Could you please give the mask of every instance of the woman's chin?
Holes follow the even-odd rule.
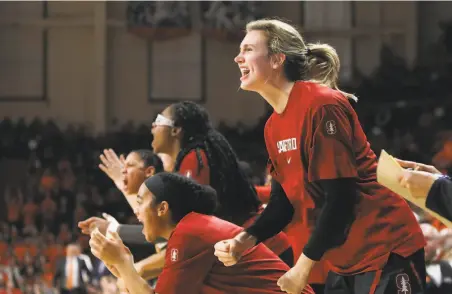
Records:
[[[123,191],[126,195],[130,195],[130,193],[131,195],[130,190],[128,185],[124,185],[123,187]]]
[[[240,85],[240,88],[245,91],[252,91],[256,92],[256,91],[255,87],[252,86],[256,84],[251,82],[252,81],[246,80],[244,81],[242,81]]]
[[[138,193],[139,187],[134,187],[130,185],[129,185],[125,187],[125,191],[127,195],[137,195]]]
[[[242,82],[240,86],[241,89],[246,91],[250,91],[250,87],[249,87],[248,83]]]
[[[156,142],[154,140],[151,144],[152,149],[154,153],[158,153],[162,152],[160,150],[160,146],[159,148],[158,144],[154,143]]]
[[[147,233],[144,232],[144,236],[147,242],[152,243],[155,241],[155,238],[151,235]]]

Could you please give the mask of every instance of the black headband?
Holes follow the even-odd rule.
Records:
[[[164,195],[164,184],[159,174],[157,174],[155,175],[150,177],[145,180],[145,182],[144,182],[149,191],[155,195],[158,199],[161,199]]]

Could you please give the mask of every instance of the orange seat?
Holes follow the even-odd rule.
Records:
[[[0,241],[0,255],[6,254],[6,253],[8,249],[8,244],[6,242]]]
[[[23,244],[18,244],[14,246],[14,253],[18,260],[21,261],[22,261],[25,255],[28,250],[27,246],[26,246]]]

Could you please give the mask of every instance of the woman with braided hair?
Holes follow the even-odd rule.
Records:
[[[276,283],[277,279],[290,268],[263,244],[259,245],[244,254],[240,262],[233,267],[226,267],[217,261],[213,253],[215,243],[223,239],[232,237],[243,229],[236,225],[211,215],[216,211],[217,203],[217,193],[211,187],[199,184],[192,179],[175,173],[162,172],[145,180],[139,190],[137,197],[138,206],[135,210],[138,219],[143,225],[143,233],[149,242],[153,242],[158,238],[168,239],[168,246],[164,268],[159,277],[155,291],[138,274],[134,268],[132,255],[115,232],[109,240],[96,230],[91,235],[90,246],[93,254],[107,264],[113,274],[124,281],[129,294],[142,293],[182,293],[186,294],[197,293],[282,293]],[[303,293],[313,293],[309,285]]]
[[[152,128],[153,140],[152,145],[154,152],[168,154],[174,161],[174,171],[192,178],[201,184],[211,185],[217,191],[219,205],[214,214],[218,217],[240,226],[251,224],[253,219],[258,215],[262,208],[257,196],[256,191],[239,166],[238,159],[229,143],[224,136],[213,128],[206,109],[200,105],[193,102],[186,101],[170,105],[160,114],[158,114]],[[293,253],[286,235],[281,232],[274,237],[269,239],[265,243],[270,249],[289,265],[293,265]]]
[[[220,205],[216,214],[224,219],[240,225],[254,215],[260,204],[255,192],[239,168],[236,155],[225,137],[213,128],[207,112],[201,105],[187,101],[170,105],[159,115],[153,125],[152,132],[154,139],[152,143],[155,152],[160,152],[168,154],[173,158],[175,171],[193,178],[202,184],[209,184],[219,193]]]

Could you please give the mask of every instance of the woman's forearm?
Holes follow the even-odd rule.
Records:
[[[132,263],[126,263],[120,265],[116,267],[129,293],[130,294],[146,294],[144,293],[154,294],[154,291],[142,277],[138,273]]]
[[[136,263],[135,266],[139,271],[139,273],[142,277],[146,279],[146,280],[154,278],[160,273],[164,266],[165,262],[166,249],[163,250],[148,257]]]

